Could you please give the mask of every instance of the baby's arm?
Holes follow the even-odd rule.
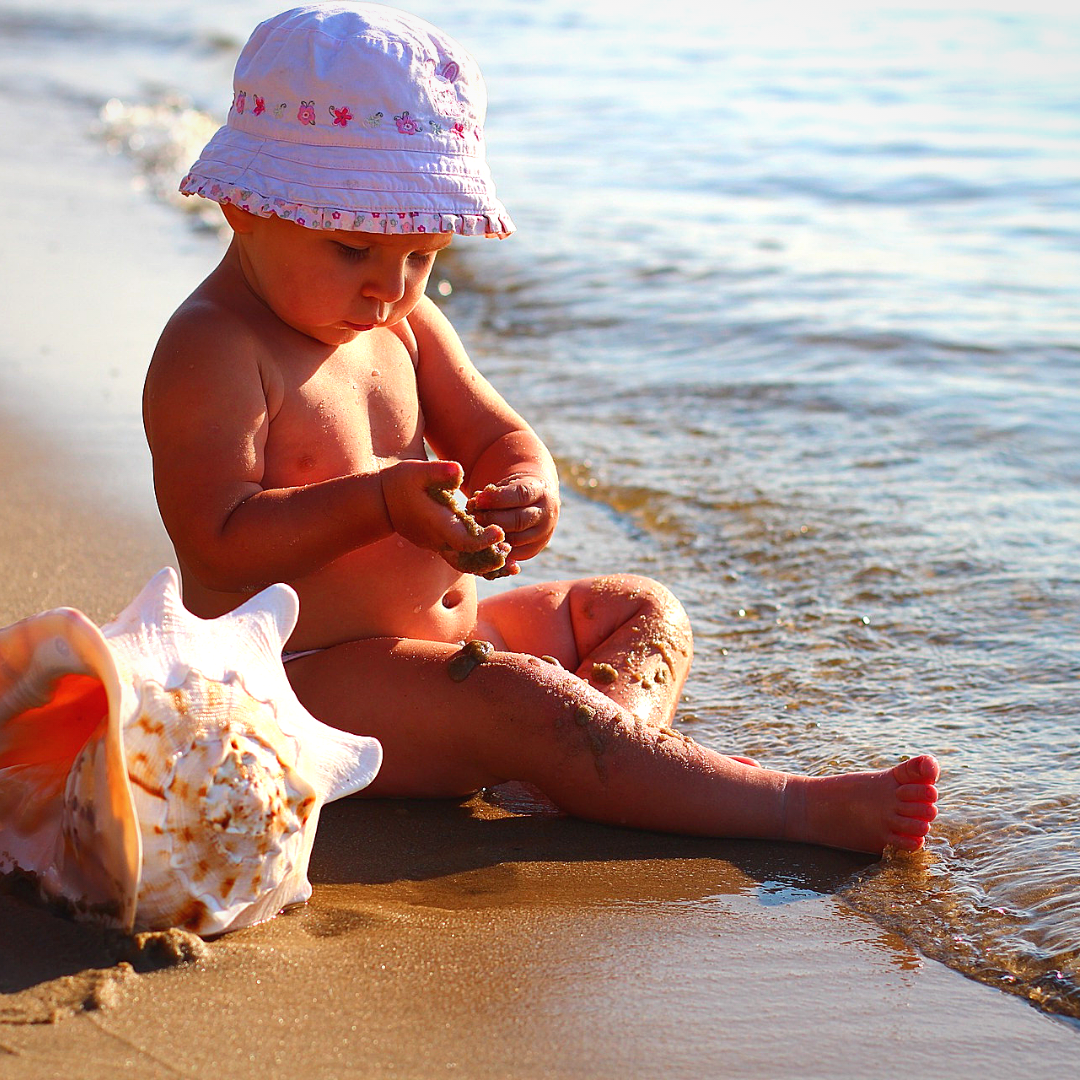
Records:
[[[469,509],[480,523],[500,527],[513,549],[510,564],[535,556],[548,544],[559,517],[559,476],[550,453],[526,421],[510,407],[472,364],[451,325],[430,301],[423,301],[408,319],[416,336],[419,359],[418,376],[420,397],[426,423],[425,436],[437,455],[460,462],[465,472],[465,490],[470,493]]]
[[[212,302],[194,299],[183,306],[164,331],[149,370],[144,393],[144,423],[154,462],[155,489],[162,518],[180,557],[206,587],[226,592],[251,591],[274,581],[296,581],[350,551],[398,532],[425,549],[475,550],[502,540],[501,530],[490,528],[478,537],[428,494],[429,485],[453,483],[462,475],[455,461],[404,460],[383,469],[354,473],[303,486],[264,488],[265,448],[270,425],[281,403],[282,388],[274,366],[260,352],[264,348],[242,323]]]

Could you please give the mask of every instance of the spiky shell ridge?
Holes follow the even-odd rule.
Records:
[[[299,604],[295,591],[285,584],[273,584],[236,609],[214,619],[203,620],[188,612],[181,602],[176,572],[168,567],[158,572],[120,615],[101,629],[121,673],[121,685],[132,690],[146,681],[155,681],[167,689],[180,685],[190,670],[196,670],[212,681],[226,682],[234,672],[241,673],[245,687],[255,699],[275,702],[280,728],[310,747],[308,779],[326,802],[353,793],[369,784],[381,766],[382,750],[377,740],[334,729],[313,718],[296,698],[281,662],[281,652],[297,621]],[[120,712],[124,718],[130,717],[138,702],[129,695]]]

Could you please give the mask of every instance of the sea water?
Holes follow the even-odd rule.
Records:
[[[482,369],[539,430],[558,459],[566,497],[561,531],[527,579],[629,569],[663,578],[683,600],[696,626],[697,655],[679,724],[701,741],[782,768],[816,773],[890,764],[906,753],[932,751],[941,759],[943,805],[924,855],[876,863],[847,886],[846,899],[938,959],[1055,1012],[1080,1017],[1080,186],[1080,16],[1050,2],[752,3],[619,0],[415,0],[409,8],[452,32],[476,54],[488,78],[490,164],[520,232],[508,242],[461,242],[440,261],[433,284]],[[172,192],[178,177],[229,107],[232,62],[252,26],[279,6],[248,0],[208,3],[54,0],[47,6],[1,0],[0,85],[7,110],[52,107],[86,139],[86,161],[116,153],[140,200],[164,200],[209,268],[221,247],[213,227]],[[136,401],[145,356],[119,357],[113,376]]]

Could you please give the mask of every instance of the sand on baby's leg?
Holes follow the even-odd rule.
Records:
[[[667,588],[652,579],[628,573],[569,581],[559,581],[514,589],[481,601],[479,634],[488,626],[505,650],[552,657],[639,719],[664,727],[671,725],[693,657],[693,639],[690,622],[681,604]]]
[[[400,639],[372,639],[340,645],[289,664],[289,674],[301,702],[324,722],[381,739],[385,757],[382,771],[365,793],[374,796],[457,797],[512,779],[532,783],[569,814],[600,822],[686,834],[796,840],[877,853],[887,844],[913,849],[920,846],[935,812],[937,766],[931,757],[918,757],[888,770],[812,779],[755,767],[715,752],[650,718],[644,719],[570,671],[523,652],[495,650],[459,680],[450,676],[449,666],[459,647],[443,643]],[[604,637],[591,652],[572,643],[572,615],[583,594],[550,593],[549,615],[559,611],[568,623],[550,644],[555,656],[600,655]]]
[[[522,587],[485,600],[481,605],[481,618],[495,628],[495,634],[509,650],[536,654],[538,649],[557,641],[560,662],[638,718],[663,727],[671,726],[693,656],[693,637],[690,622],[681,604],[667,588],[650,578],[624,574]],[[758,762],[750,757],[731,755],[736,762],[758,766]]]

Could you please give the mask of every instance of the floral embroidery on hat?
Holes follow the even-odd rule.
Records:
[[[482,128],[467,125],[468,118],[455,120],[446,113],[462,113],[455,100],[453,109],[445,109],[443,115],[425,120],[415,116],[409,109],[393,116],[398,134],[410,136],[423,134],[426,130],[436,137],[450,135],[463,140],[470,134],[477,140],[483,139]],[[253,92],[241,91],[236,94],[233,107],[237,113],[245,113],[249,95],[254,103],[250,111],[253,116],[260,116],[267,112],[266,98]],[[329,105],[328,110],[334,127],[346,128],[358,118],[349,105]],[[296,112],[296,120],[303,125],[315,126],[317,122],[314,98],[310,100],[302,100]],[[362,124],[373,130],[381,127],[385,118],[383,111],[376,111],[365,118]],[[275,119],[283,119],[290,107],[286,101],[270,107]]]
[[[421,126],[419,122],[411,116],[409,111],[407,110],[401,114],[395,116],[395,122],[399,133],[409,135],[418,134],[421,130]]]
[[[455,61],[446,61],[440,69],[433,60],[429,60],[424,64],[428,69],[428,87],[432,102],[441,114],[452,117],[459,117],[463,115],[463,108],[453,84],[460,74],[460,67]]]
[[[513,232],[513,223],[499,214],[454,215],[435,211],[398,211],[381,213],[377,211],[358,211],[351,208],[336,209],[291,202],[277,198],[267,198],[248,188],[227,187],[201,179],[194,173],[188,173],[181,185],[181,191],[186,194],[197,194],[225,204],[231,203],[262,217],[275,216],[314,229],[350,229],[358,231],[392,233],[457,232],[464,235],[507,234]]]

